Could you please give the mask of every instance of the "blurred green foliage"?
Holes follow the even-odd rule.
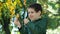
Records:
[[[14,15],[16,15],[18,13],[20,14],[20,18],[19,19],[20,19],[20,21],[22,21],[22,17],[24,17],[24,15],[25,13],[23,13],[23,15],[21,16],[22,12],[24,12],[27,11],[27,8],[29,5],[33,3],[36,3],[36,2],[42,5],[42,8],[43,8],[43,13],[42,13],[43,14],[43,17],[47,17],[48,20],[48,22],[47,22],[47,27],[49,29],[51,28],[51,29],[54,29],[57,28],[58,26],[60,26],[60,0],[57,1],[54,1],[52,0],[52,1],[48,1],[48,0],[26,0],[26,5],[24,5],[24,1],[23,0],[20,0],[21,3],[17,3],[19,1],[15,0],[13,1],[11,0],[12,1],[12,3],[14,5],[13,3],[16,2],[15,4],[16,4],[14,9],[15,10],[15,14]],[[4,5],[2,6],[2,3],[6,3],[7,2],[7,0],[2,0],[2,1],[0,1],[0,2],[2,2],[2,3],[0,3],[0,14],[1,14],[1,6],[3,10],[2,10],[2,17],[0,16],[0,22],[2,22],[3,20],[8,21],[8,18],[10,18],[9,14],[10,15],[10,9],[8,9],[8,6],[4,7]],[[49,6],[52,7],[51,9],[49,8]],[[47,10],[47,9],[50,9],[50,10]],[[22,5],[20,6],[20,4]],[[56,15],[55,13],[57,13]],[[7,20],[5,20],[6,18]],[[6,22],[4,22],[5,24]],[[5,11],[3,12],[3,11]],[[51,12],[51,11],[53,11]],[[1,19],[1,18],[3,18]],[[2,20],[2,19],[4,19]],[[10,22],[10,20],[9,21]],[[52,10],[51,9],[52,9]],[[50,11],[51,10],[51,11]],[[53,10],[54,10],[54,11]]]

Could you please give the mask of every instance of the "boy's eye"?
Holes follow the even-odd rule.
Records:
[[[35,12],[30,12],[33,13]]]

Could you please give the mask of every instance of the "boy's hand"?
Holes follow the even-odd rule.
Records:
[[[14,21],[14,24],[18,26],[20,29],[21,27],[21,25],[17,17]]]
[[[29,20],[25,18],[24,20],[24,24],[26,24],[30,21]]]

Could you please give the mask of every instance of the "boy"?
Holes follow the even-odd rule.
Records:
[[[20,30],[21,34],[46,34],[46,20],[47,22],[46,18],[42,18],[41,16],[42,12],[42,8],[40,4],[36,3],[35,4],[31,4],[28,8],[27,11],[28,9],[28,18],[31,20],[25,19],[24,20],[24,26],[25,24],[24,28],[20,23],[18,19],[16,19],[14,23],[19,27],[19,32]]]

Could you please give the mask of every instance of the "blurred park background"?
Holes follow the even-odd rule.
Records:
[[[27,12],[27,8],[30,4],[34,3],[38,3],[42,5],[43,11],[42,15],[43,17],[47,17],[48,19],[47,28],[46,32],[47,30],[46,34],[60,34],[60,0],[0,0],[0,34],[20,34],[20,32],[19,32],[17,27],[14,23],[15,18],[19,18],[19,19],[22,23],[22,20],[28,16],[26,10]]]

